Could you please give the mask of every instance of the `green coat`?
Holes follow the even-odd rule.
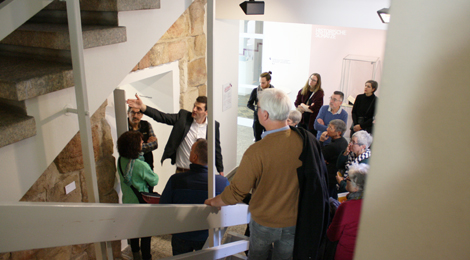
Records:
[[[158,184],[159,178],[157,174],[153,172],[149,165],[146,162],[139,158],[134,163],[133,173],[131,181],[133,186],[140,192],[148,192],[147,184],[150,186],[154,186]],[[127,185],[124,181],[123,176],[120,170],[118,164],[118,170],[121,183],[121,189],[123,194],[122,198],[122,202],[126,204],[138,204],[139,202],[131,187]],[[122,170],[125,171],[127,165],[130,159],[124,157],[120,157],[121,161],[120,160]]]

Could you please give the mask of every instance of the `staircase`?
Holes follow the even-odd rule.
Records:
[[[76,108],[72,68],[65,2],[55,0],[7,36],[0,40],[0,156],[1,172],[5,178],[0,187],[4,192],[0,193],[0,201],[18,201],[45,170],[70,140],[78,132],[78,120],[76,115],[66,115],[64,107]],[[88,92],[89,111],[92,115],[119,84],[185,10],[192,2],[185,0],[80,0],[84,49],[84,65]],[[32,2],[28,0],[0,0],[0,27],[5,26],[6,13],[13,17],[18,16],[21,12],[8,7],[15,3],[28,3],[47,2],[47,0]],[[0,29],[0,35],[5,31]]]
[[[24,100],[28,99],[73,86],[73,75],[71,63],[70,47],[65,3],[55,0],[20,27],[5,38],[0,43],[0,147],[8,145],[30,137],[36,135],[36,124],[34,118],[28,115],[24,105]],[[118,25],[118,11],[125,11],[160,8],[160,1],[144,0],[137,1],[111,0],[97,2],[92,0],[80,1],[84,48],[92,48],[106,45],[122,43],[126,41],[126,28]],[[11,109],[13,103],[15,108]]]

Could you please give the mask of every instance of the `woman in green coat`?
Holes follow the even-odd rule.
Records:
[[[122,198],[122,202],[126,204],[138,204],[139,200],[131,187],[132,186],[139,192],[149,192],[149,186],[152,187],[157,185],[159,179],[158,175],[154,173],[148,164],[144,160],[142,150],[142,133],[135,131],[128,131],[120,136],[117,143],[118,147],[118,151],[120,156],[118,160],[118,168],[121,184],[121,189],[123,194]],[[152,258],[150,251],[151,237],[146,237],[144,238],[138,238],[130,239],[131,248],[132,250],[134,259],[142,259],[146,260]]]

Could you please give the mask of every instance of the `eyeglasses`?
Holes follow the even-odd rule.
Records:
[[[130,111],[130,114],[133,115],[142,115],[142,112],[138,111],[139,112]]]
[[[315,79],[312,77],[311,77],[308,79],[314,82],[317,82],[317,79]]]
[[[350,144],[355,145],[362,145],[358,143],[353,141],[350,141]]]
[[[332,102],[341,101],[342,103],[342,100],[341,99],[337,99],[332,97],[330,97],[330,100],[334,101]]]

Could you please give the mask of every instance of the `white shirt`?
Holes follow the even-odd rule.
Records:
[[[335,114],[341,114],[342,109],[341,105],[338,110]],[[330,106],[329,105],[328,110],[329,112],[333,114]]]
[[[207,119],[204,123],[198,124],[194,119],[187,134],[179,146],[176,153],[176,166],[181,168],[188,169],[190,164],[189,158],[191,150],[192,145],[196,142],[197,139],[201,138],[205,139],[207,130]]]

